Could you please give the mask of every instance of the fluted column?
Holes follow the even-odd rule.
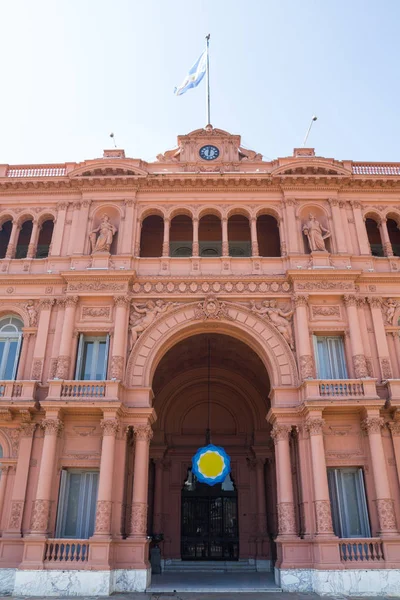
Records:
[[[345,237],[343,228],[342,223],[341,215],[338,200],[335,198],[330,198],[329,202],[331,209],[336,241],[337,249],[337,253],[346,253],[347,251]]]
[[[350,200],[350,205],[352,206],[353,212],[354,221],[357,233],[357,239],[360,252],[361,255],[371,255],[371,250],[369,242],[365,224],[362,213],[362,206],[360,202],[354,200]]]
[[[164,230],[163,237],[162,256],[165,257],[169,257],[170,255],[170,219],[166,217],[164,219]]]
[[[350,332],[350,340],[352,355],[352,359],[355,377],[358,378],[364,378],[368,377],[368,372],[362,339],[361,331],[358,317],[357,300],[356,295],[346,295],[342,298],[346,307],[348,323]]]
[[[44,430],[44,440],[35,501],[33,503],[33,508],[31,520],[31,534],[40,535],[45,535],[48,530],[51,502],[52,485],[53,485],[55,465],[57,457],[57,441],[63,427],[62,421],[55,416],[50,418],[46,418],[41,422],[41,426]]]
[[[45,298],[39,301],[40,313],[36,338],[33,356],[31,378],[33,380],[41,381],[46,350],[51,313],[51,309],[54,303],[54,299],[50,298]]]
[[[62,201],[57,204],[57,214],[56,219],[54,223],[54,228],[50,250],[50,256],[61,256],[61,251],[65,226],[66,217],[66,213],[68,208],[68,203]]]
[[[15,257],[17,241],[21,226],[14,220],[12,224],[12,228],[7,248],[6,254],[5,258],[13,258]]]
[[[251,240],[252,256],[257,257],[259,256],[258,235],[257,237],[257,218],[253,216],[250,220]]]
[[[228,219],[224,217],[221,222],[222,226],[222,256],[227,257],[225,256],[229,256],[229,249],[228,228]]]
[[[20,426],[20,433],[18,459],[12,492],[10,514],[8,524],[6,529],[3,533],[3,537],[21,537],[22,523],[26,500],[27,487],[34,433],[36,429],[36,423],[28,422],[23,422]]]
[[[294,296],[296,326],[295,330],[296,334],[296,340],[297,354],[299,365],[300,375],[302,379],[312,379],[314,376],[314,366],[309,333],[309,324],[307,307],[308,305],[308,297],[301,295]]]
[[[316,532],[318,536],[333,536],[331,508],[329,493],[323,436],[323,429],[324,421],[321,417],[308,417],[305,422],[305,429],[309,432],[310,438],[311,457],[313,476],[314,504],[316,523]]]
[[[6,488],[8,476],[9,466],[7,465],[1,465],[0,468],[0,475],[1,473],[0,480],[0,527],[2,521],[4,502]]]
[[[266,535],[267,531],[266,499],[265,492],[265,484],[264,471],[265,459],[257,458],[255,462],[256,477],[257,487],[257,529],[260,534]]]
[[[192,256],[194,257],[198,257],[199,255],[199,220],[196,216],[193,219],[193,235],[192,252]]]
[[[119,428],[119,421],[115,418],[105,418],[100,423],[103,433],[103,437],[100,466],[98,492],[96,507],[96,516],[94,537],[110,537],[111,533],[112,500],[113,486],[113,476],[116,438]]]
[[[296,526],[293,488],[291,466],[289,441],[289,437],[291,430],[291,425],[274,423],[271,435],[275,445],[275,454],[277,485],[277,501],[278,523],[279,536],[293,536],[297,535]]]
[[[382,380],[391,379],[393,376],[388,346],[382,312],[382,298],[378,297],[369,297],[368,301],[370,305],[373,324],[376,343],[380,366]]]
[[[162,479],[163,481],[164,460],[161,458],[157,458],[154,460],[155,466],[155,474],[154,497],[154,505],[153,526],[153,530],[156,534],[162,532],[162,522],[163,500],[162,496],[163,492]]]
[[[147,424],[137,424],[133,426],[135,435],[134,481],[133,482],[132,502],[131,525],[131,537],[141,538],[146,537],[147,533],[148,487],[149,455],[149,448],[153,433],[151,426]]]
[[[114,296],[115,310],[115,318],[114,335],[112,347],[111,368],[110,366],[111,379],[119,380],[123,380],[127,343],[128,321],[128,314],[130,299],[128,296]]]
[[[41,227],[40,227],[37,219],[34,219],[29,245],[28,244],[27,258],[34,258],[36,254],[38,240]]]
[[[389,422],[389,427],[391,434],[394,451],[398,481],[400,485],[400,420],[396,420],[390,423]]]
[[[374,482],[376,502],[381,536],[389,536],[397,533],[397,527],[393,500],[391,497],[390,486],[382,437],[381,430],[384,425],[384,419],[375,414],[371,415],[367,413],[367,417],[362,421],[361,426],[363,430],[367,433],[368,437]]]
[[[70,296],[65,299],[65,305],[66,305],[62,332],[60,341],[59,354],[57,364],[56,375],[57,379],[68,379],[71,365],[71,354],[73,334],[75,319],[76,308],[78,301],[78,296]]]
[[[393,251],[387,227],[387,222],[386,218],[382,218],[379,224],[378,225],[380,232],[383,249],[384,251],[384,255],[388,257],[393,257]]]

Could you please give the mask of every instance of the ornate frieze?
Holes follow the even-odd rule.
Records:
[[[139,536],[145,536],[147,531],[147,503],[139,503],[137,502],[132,504],[131,519],[131,531],[132,535]]]
[[[194,314],[196,319],[204,320],[211,319],[216,319],[218,320],[222,318],[229,320],[233,318],[229,315],[226,303],[224,302],[220,302],[214,295],[210,294],[203,300],[205,301],[198,303]]]
[[[56,375],[57,379],[68,379],[71,359],[70,356],[59,356],[57,360]]]
[[[48,522],[50,511],[51,501],[38,499],[38,500],[33,501],[33,506],[31,520],[31,531],[45,533],[47,530]]]
[[[111,307],[107,306],[99,307],[91,307],[86,306],[82,307],[82,317],[83,319],[88,318],[104,318],[109,319],[110,317]]]
[[[169,280],[165,282],[161,281],[157,281],[135,282],[132,287],[132,291],[136,294],[159,294],[163,293],[172,294],[185,294],[190,293],[195,294],[222,293],[237,293],[241,294],[252,293],[259,293],[263,294],[270,293],[286,293],[290,292],[292,288],[290,283],[286,281],[263,281],[247,280],[243,278],[242,280],[216,281],[195,281]]]
[[[110,371],[110,375],[111,379],[120,380],[122,380],[123,375],[124,357],[122,356],[112,356],[111,360]]]
[[[67,289],[68,292],[111,292],[125,291],[127,288],[127,283],[105,282],[98,280],[94,281],[83,281],[75,283],[69,282]]]
[[[321,318],[327,318],[340,319],[341,316],[340,311],[340,307],[337,305],[330,306],[322,305],[313,305],[311,308],[313,318],[323,317]]]
[[[9,523],[8,525],[9,529],[17,530],[21,530],[23,512],[24,508],[24,501],[20,500],[14,500],[11,504]]]
[[[302,290],[313,291],[319,291],[342,290],[351,290],[355,288],[353,282],[339,281],[309,281],[304,283],[298,282],[296,284],[296,289]]]

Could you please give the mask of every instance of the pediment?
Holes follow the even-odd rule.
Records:
[[[97,161],[87,161],[69,173],[69,177],[73,178],[78,177],[110,177],[145,176],[147,175],[147,171],[128,160],[110,160],[100,159]]]
[[[343,165],[337,161],[322,160],[314,158],[304,159],[296,159],[279,166],[273,170],[271,174],[274,176],[279,175],[288,175],[297,176],[302,175],[313,176],[317,175],[332,176],[350,176],[352,172],[342,166]]]

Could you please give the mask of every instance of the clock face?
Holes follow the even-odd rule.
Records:
[[[206,146],[201,147],[199,151],[199,154],[202,159],[207,160],[213,160],[219,157],[219,150],[216,146],[210,145],[204,145]]]

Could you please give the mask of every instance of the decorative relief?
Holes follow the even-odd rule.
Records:
[[[378,297],[368,297],[368,303],[370,304],[371,308],[379,309],[380,310],[382,309],[382,305],[383,303],[382,298]]]
[[[300,372],[302,379],[312,379],[314,376],[314,368],[313,357],[310,355],[302,355],[299,359],[300,368]]]
[[[360,355],[356,355],[352,357],[354,369],[355,377],[358,378],[367,378],[369,375],[368,369],[365,356],[361,354]]]
[[[390,430],[393,437],[398,436],[400,436],[400,420],[398,420],[388,423],[388,426]]]
[[[104,419],[100,421],[100,427],[102,428],[103,432],[103,436],[116,436],[119,430],[120,425],[118,419]]]
[[[35,303],[31,300],[25,305],[25,309],[28,315],[29,325],[31,327],[37,327],[38,321],[38,312],[36,308],[35,307]]]
[[[19,428],[9,427],[1,427],[0,430],[5,436],[9,440],[11,447],[11,454],[14,459],[18,456],[19,441],[20,437],[20,432]]]
[[[248,293],[246,292],[257,293],[274,293],[283,292],[287,293],[291,290],[291,286],[289,282],[243,281],[208,281],[200,282],[194,281],[180,282],[182,281],[152,282],[135,282],[132,287],[132,291],[136,294],[143,293],[149,294],[151,293],[155,294],[166,293],[170,294],[175,293],[182,293],[186,290],[190,290],[193,293],[202,293],[206,294],[213,291],[229,292]],[[185,289],[182,291],[181,286],[183,282]],[[219,286],[219,290],[215,290],[215,286]]]
[[[392,378],[392,374],[391,365],[389,357],[382,357],[384,358],[380,358],[380,362],[382,374],[382,379],[390,379]]]
[[[43,363],[43,359],[34,359],[32,369],[31,375],[31,379],[39,381],[41,379]]]
[[[54,435],[59,436],[63,429],[63,425],[62,421],[58,418],[49,418],[47,419],[43,419],[41,423],[40,422],[40,426],[44,431],[45,435]]]
[[[288,441],[290,433],[291,433],[292,427],[291,425],[281,424],[275,423],[271,431],[271,438],[273,439],[274,443],[275,444],[276,444],[280,441]]]
[[[79,297],[77,296],[69,296],[65,298],[65,303],[66,307],[75,307],[79,300]]]
[[[54,305],[55,301],[53,298],[47,298],[39,300],[38,304],[41,310],[49,310]]]
[[[319,500],[314,502],[315,508],[316,521],[317,533],[320,534],[327,533],[329,534],[333,533],[332,519],[331,512],[331,506],[329,500]]]
[[[118,229],[110,222],[110,218],[107,214],[103,214],[101,222],[98,228],[94,230],[90,233],[89,238],[91,246],[91,250],[92,254],[102,252],[109,253],[114,236]]]
[[[22,422],[19,428],[21,437],[32,437],[36,429],[36,423],[30,422]]]
[[[70,360],[71,360],[69,356],[59,356],[57,360],[56,375],[57,379],[68,379],[70,364]]]
[[[24,501],[12,501],[11,506],[10,514],[9,525],[8,524],[9,529],[19,530],[21,529],[23,512],[24,506]]]
[[[111,379],[120,380],[122,380],[123,376],[124,357],[122,356],[113,356],[111,359],[110,373]]]
[[[203,302],[198,303],[197,307],[195,310],[195,314],[194,318],[202,320],[215,319],[220,320],[218,319],[224,318],[228,320],[232,320],[232,317],[229,315],[226,303],[224,302],[220,302],[214,295],[210,294],[206,296]]]
[[[145,441],[150,442],[153,437],[153,431],[150,425],[144,424],[134,424],[133,427],[135,435],[136,441]]]
[[[312,213],[310,213],[308,222],[305,223],[302,230],[304,235],[307,237],[309,247],[311,252],[318,251],[326,251],[325,240],[326,239],[331,236],[330,231],[322,226]]]
[[[96,510],[95,533],[100,534],[106,534],[110,533],[111,524],[112,502],[110,501],[97,501]]]
[[[118,296],[114,296],[114,303],[116,307],[121,306],[125,307],[126,306],[130,303],[131,299],[129,296],[125,295],[116,295]]]
[[[57,365],[58,359],[56,358],[52,358],[50,362],[49,373],[49,379],[54,379],[56,376],[57,369]]]
[[[33,507],[31,521],[31,531],[45,533],[47,530],[48,520],[50,512],[50,508],[51,502],[48,500],[34,500],[33,503]]]
[[[317,306],[313,305],[311,308],[313,317],[331,317],[340,319],[341,315],[340,314],[340,308],[338,305],[330,306]]]
[[[68,286],[67,291],[76,291],[80,292],[91,291],[100,291],[98,292],[107,291],[122,291],[126,290],[126,283],[110,283],[99,281],[95,281],[93,282],[87,282],[69,283]]]
[[[261,306],[252,300],[251,305],[251,311],[270,322],[282,335],[292,350],[294,349],[294,341],[291,321],[293,316],[293,310],[284,311],[279,308],[275,300],[271,300],[269,301],[263,301]]]
[[[384,425],[384,419],[381,417],[367,417],[361,422],[361,426],[362,430],[369,434],[381,434],[381,429]]]
[[[325,423],[324,419],[315,417],[316,418],[308,418],[305,422],[305,428],[309,433],[311,435],[322,435],[323,431],[323,427]]]
[[[380,527],[381,531],[388,530],[396,530],[397,526],[393,503],[393,499],[376,499],[376,502],[379,520]]]
[[[85,306],[83,307],[82,308],[82,318],[88,318],[86,317],[97,318],[107,318],[107,320],[110,316],[110,307],[89,307]]]
[[[278,513],[278,527],[280,535],[287,535],[296,534],[296,528],[295,509],[293,503],[285,502],[287,503],[280,503],[277,505]]]
[[[318,281],[312,281],[314,282],[299,283],[296,285],[297,289],[304,290],[349,290],[354,289],[353,283],[349,282],[340,282]]]
[[[73,430],[77,435],[85,437],[91,435],[95,432],[96,428],[95,426],[75,426],[74,425]]]
[[[131,347],[133,347],[141,333],[146,329],[163,313],[164,313],[174,306],[174,304],[170,302],[166,303],[162,300],[150,300],[143,304],[138,304],[132,303],[132,310],[130,315],[129,322],[131,337]]]
[[[131,522],[131,531],[133,535],[146,535],[147,527],[147,503],[132,503]]]

